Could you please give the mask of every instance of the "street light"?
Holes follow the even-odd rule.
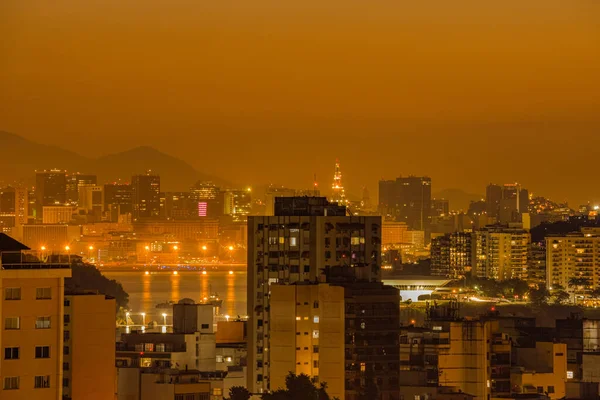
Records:
[[[178,250],[178,246],[176,245],[174,245],[173,248],[174,250]]]
[[[46,250],[46,247],[45,246],[41,246],[41,250],[44,251]]]

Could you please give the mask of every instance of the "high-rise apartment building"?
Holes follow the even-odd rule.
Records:
[[[63,389],[63,400],[79,399],[94,400],[113,399],[116,392],[115,345],[116,340],[115,333],[115,299],[93,293],[83,293],[79,294],[65,294],[64,303],[63,361],[62,365],[63,375],[62,385]]]
[[[83,185],[97,185],[97,175],[88,174],[74,173],[67,175],[66,180],[66,187],[67,203],[71,205],[78,205],[79,198],[80,192],[80,187]]]
[[[118,221],[118,216],[124,214],[132,213],[132,192],[133,190],[132,185],[126,184],[113,183],[104,185],[104,209],[109,213],[111,222],[115,222]]]
[[[473,256],[472,265],[475,270],[475,276],[499,280],[516,279],[527,279],[528,256],[529,246],[531,239],[529,232],[522,229],[508,227],[500,225],[493,225],[485,227],[474,233],[472,244],[472,252]]]
[[[0,361],[0,397],[4,400],[20,399],[63,400],[63,338],[64,278],[71,276],[70,266],[66,257],[43,255],[39,252],[31,251],[25,246],[0,233],[0,286],[1,290],[0,311],[2,326],[0,330],[0,343],[2,350],[2,357]]]
[[[322,283],[339,284],[359,282],[376,282],[380,280],[381,251],[381,217],[346,217],[346,207],[328,202],[325,198],[307,197],[275,198],[275,216],[249,217],[248,222],[248,307],[249,311],[248,360],[248,388],[253,392],[267,391],[276,389],[269,380],[272,373],[272,359],[270,328],[278,323],[271,312],[270,303],[271,288],[275,285]],[[346,362],[354,357],[355,353],[347,350]],[[304,316],[315,316],[306,310],[300,316],[304,322]],[[327,312],[321,308],[320,313]]]
[[[66,188],[66,171],[53,169],[48,171],[36,171],[36,187],[35,191],[36,197],[36,219],[39,223],[43,221],[43,206],[65,205],[67,201]]]
[[[407,177],[399,177],[394,181],[380,181],[379,186],[380,211],[385,209],[387,215],[393,217],[397,221],[406,223],[410,229],[425,231],[426,240],[428,240],[430,229],[432,209],[431,190],[431,178],[427,177],[421,177],[409,176]]]
[[[132,216],[134,220],[139,220],[143,219],[156,218],[160,218],[160,177],[148,171],[146,174],[140,175],[134,175],[132,178]]]
[[[547,269],[546,280],[547,287],[551,287],[559,285],[570,290],[569,280],[572,278],[580,278],[588,280],[589,286],[596,287],[600,286],[600,229],[588,228],[582,228],[582,231],[578,233],[571,233],[567,235],[546,237],[546,265]]]
[[[505,224],[513,222],[521,222],[521,215],[528,212],[529,200],[528,190],[522,188],[520,184],[506,184],[502,186],[493,184],[488,185],[486,189],[486,210],[488,217],[495,218],[497,223]]]
[[[432,275],[442,276],[456,278],[464,276],[467,271],[470,271],[472,259],[471,246],[472,233],[455,232],[432,239],[431,246],[431,271]]]

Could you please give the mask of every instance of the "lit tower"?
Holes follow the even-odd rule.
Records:
[[[336,202],[342,204],[346,204],[347,200],[345,196],[345,193],[342,181],[342,175],[341,173],[339,159],[336,159],[334,177],[332,185],[332,192],[331,201]]]

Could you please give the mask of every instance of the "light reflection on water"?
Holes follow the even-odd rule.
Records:
[[[221,314],[234,316],[247,314],[246,295],[247,291],[246,284],[247,275],[245,271],[235,271],[234,275],[226,271],[210,271],[205,275],[198,271],[179,271],[176,276],[171,272],[158,272],[145,275],[143,271],[114,272],[102,271],[108,279],[114,279],[121,283],[124,289],[129,295],[129,307],[134,314],[145,312],[149,317],[157,321],[163,311],[156,309],[156,304],[172,301],[177,301],[183,298],[190,298],[197,302],[215,292],[223,299]]]

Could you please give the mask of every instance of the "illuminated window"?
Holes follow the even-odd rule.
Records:
[[[35,328],[38,329],[49,329],[50,327],[50,318],[49,316],[47,317],[37,317],[36,319]]]
[[[298,316],[296,318],[297,321],[301,320],[301,318],[302,317]]]
[[[295,237],[290,237],[290,246],[297,246],[297,238]]]
[[[221,396],[223,395],[223,391],[222,388],[213,388],[212,393],[213,396]]]
[[[313,334],[312,337],[315,338],[319,338],[319,330],[313,330]]]
[[[232,358],[233,357],[229,356],[224,358],[225,362],[232,362]]]
[[[216,358],[216,362],[219,363],[223,362],[223,356],[221,355],[217,355]]]
[[[574,372],[572,371],[567,371],[567,379],[573,379],[574,377]]]
[[[366,370],[366,365],[363,361],[361,364],[360,362],[360,372],[365,372]]]
[[[153,352],[154,350],[154,343],[145,343],[144,346],[144,351],[149,352]]]
[[[319,323],[319,316],[314,316],[313,318],[313,322],[315,323]]]
[[[151,367],[152,365],[152,358],[140,358],[140,367]]]
[[[285,237],[279,237],[279,244],[285,244]]]

